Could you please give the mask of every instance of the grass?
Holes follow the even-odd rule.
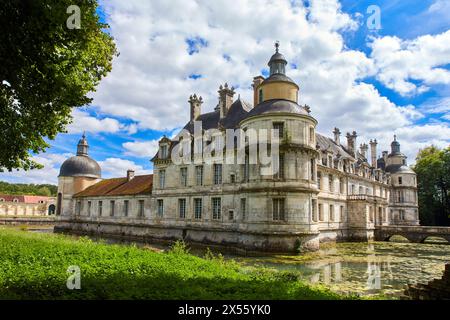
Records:
[[[236,262],[227,260],[210,252],[202,258],[191,255],[183,243],[176,243],[169,252],[155,252],[134,246],[114,245],[93,242],[86,238],[76,239],[68,236],[51,234],[39,234],[3,227],[0,231],[0,299],[333,299],[356,298],[352,296],[341,296],[322,286],[311,286],[299,280],[295,273],[273,271],[268,269],[244,267]],[[68,266],[79,266],[81,273],[81,290],[70,290],[65,286],[70,273],[67,272]]]

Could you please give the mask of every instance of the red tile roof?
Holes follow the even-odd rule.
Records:
[[[120,178],[105,179],[97,183],[74,195],[74,197],[104,196],[117,196],[130,195],[151,194],[152,188],[153,179],[153,175],[146,175],[136,176],[129,181],[128,182],[126,177]]]
[[[46,202],[54,199],[55,198],[44,196],[24,195],[4,195],[0,194],[0,199],[4,199],[4,201],[9,202],[13,202],[15,198],[16,200],[17,198],[18,202],[25,203],[39,203],[39,201],[43,201]]]

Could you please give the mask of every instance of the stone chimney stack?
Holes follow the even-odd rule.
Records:
[[[335,127],[333,132],[334,136],[334,142],[338,145],[340,145],[340,135],[341,133],[339,129]]]
[[[360,145],[360,152],[365,159],[367,159],[367,157],[368,145],[365,143],[364,143]]]
[[[370,144],[371,154],[371,165],[373,168],[377,168],[377,140],[375,139],[372,141],[371,139],[369,143]]]
[[[190,119],[191,121],[195,121],[201,114],[201,106],[203,102],[202,98],[200,95],[198,98],[196,94],[193,95],[191,95],[188,101],[190,104]]]
[[[219,99],[220,117],[221,119],[225,117],[227,114],[233,102],[233,97],[235,93],[233,87],[229,88],[227,83],[226,82],[224,86],[220,86],[218,91],[219,95]]]
[[[127,172],[127,181],[129,181],[134,178],[135,174],[135,171],[131,169],[128,169]]]
[[[258,77],[254,77],[252,86],[254,91],[254,99],[253,106],[256,106],[259,102],[259,97],[258,86],[265,80],[264,77],[260,76],[256,76]]]
[[[357,135],[356,131],[353,131],[352,134],[348,133],[347,132],[346,138],[347,136],[347,147],[353,157],[357,156],[356,155],[356,141]]]

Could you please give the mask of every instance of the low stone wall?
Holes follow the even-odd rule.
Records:
[[[182,239],[187,242],[197,243],[205,245],[209,244],[227,247],[234,247],[252,251],[283,252],[310,251],[319,249],[319,239],[318,234],[291,233],[289,232],[269,233],[235,230],[229,230],[217,228],[184,227],[156,225],[141,223],[126,223],[107,221],[97,222],[82,220],[59,220],[54,229],[55,232],[108,238],[141,242],[168,241],[172,241]]]
[[[53,225],[57,222],[55,217],[43,216],[39,216],[27,217],[19,216],[21,217],[15,216],[17,217],[0,217],[0,225]]]
[[[403,299],[418,300],[450,300],[450,263],[446,263],[444,274],[441,279],[437,279],[433,280],[427,284],[419,284],[409,285],[404,294]]]

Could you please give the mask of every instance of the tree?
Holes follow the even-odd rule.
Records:
[[[87,94],[94,91],[99,82],[112,69],[112,60],[117,51],[113,39],[106,31],[107,24],[101,23],[96,12],[98,5],[96,0],[3,0],[0,9],[0,171],[22,168],[26,170],[43,167],[31,159],[30,153],[39,153],[45,151],[49,146],[45,139],[53,140],[59,132],[65,132],[66,125],[71,122],[71,108],[88,105],[92,100]],[[76,5],[80,10],[80,29],[70,29],[73,25],[66,22],[76,19],[75,12],[67,9],[72,5]]]
[[[450,147],[441,150],[435,146],[431,146],[419,151],[414,169],[417,175],[418,187],[419,210],[421,223],[425,225],[450,225]]]

